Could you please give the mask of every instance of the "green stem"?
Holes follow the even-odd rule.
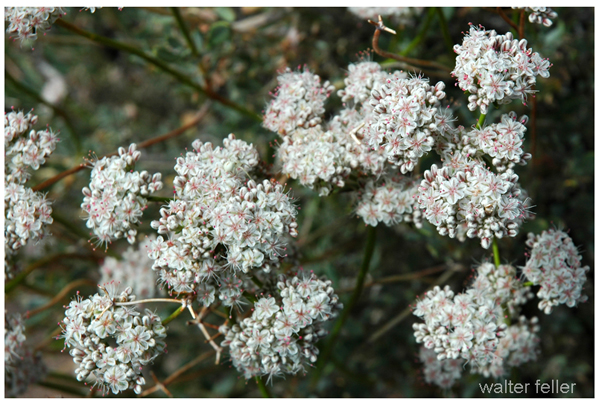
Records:
[[[315,388],[326,365],[331,355],[336,340],[342,329],[344,324],[353,308],[357,302],[363,289],[365,279],[369,269],[375,246],[376,236],[376,227],[368,226],[366,245],[361,268],[357,278],[355,287],[348,303],[344,308],[342,313],[333,328],[330,336],[318,360],[314,374],[311,383],[312,388]]]
[[[267,398],[273,398],[268,389],[260,377],[255,377],[256,382],[262,396],[262,397]]]
[[[174,69],[159,59],[147,54],[141,50],[130,45],[86,31],[60,18],[54,24],[73,32],[95,42],[135,55],[143,59],[169,74],[181,82],[214,100],[256,121],[261,122],[263,117],[230,100],[216,93],[210,89],[206,88],[195,82],[189,77]]]
[[[185,309],[185,307],[181,306],[179,308],[166,318],[162,321],[163,326],[167,325],[169,323],[180,315]]]
[[[524,282],[523,285],[525,287],[530,286],[534,286],[534,283],[531,281],[527,281],[529,282]]]
[[[263,288],[263,284],[254,274],[253,276],[252,274],[251,279],[259,288]]]
[[[405,56],[409,54],[414,48],[416,48],[425,37],[428,31],[430,25],[435,14],[435,8],[430,8],[426,18],[422,24],[419,31],[417,35],[405,49],[398,54]]]
[[[435,7],[437,14],[439,18],[439,23],[445,43],[448,48],[451,56],[454,52],[453,49],[453,42],[449,33],[447,22],[443,12],[443,8],[439,7]]]
[[[179,8],[175,7],[171,7],[171,10],[174,16],[191,51],[193,55],[197,57],[199,54],[197,48],[190,35],[187,27],[181,15]]]
[[[481,114],[478,121],[476,125],[476,128],[480,130],[483,127],[485,119],[487,114],[482,114],[481,112]]]
[[[75,147],[76,153],[79,156],[83,156],[81,141],[75,129],[69,116],[63,109],[49,102],[39,95],[34,89],[27,85],[18,81],[7,71],[5,71],[5,77],[18,89],[29,95],[40,103],[45,105],[52,109],[54,113],[62,118],[71,136],[72,141]]]
[[[493,238],[492,245],[493,251],[494,263],[496,267],[499,267],[501,263],[500,260],[500,258],[498,246],[496,238]]]

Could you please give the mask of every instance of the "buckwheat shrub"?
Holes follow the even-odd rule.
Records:
[[[443,167],[439,168],[434,164],[425,172],[417,196],[419,207],[423,210],[424,216],[430,223],[436,226],[439,233],[453,238],[457,236],[460,225],[467,225],[466,236],[470,238],[480,238],[482,248],[488,249],[493,238],[514,237],[523,221],[532,216],[528,211],[527,196],[520,188],[517,175],[510,169],[497,175],[485,167],[482,162],[462,156],[460,153],[455,153],[452,161],[444,163]]]
[[[90,162],[92,169],[89,187],[84,187],[82,190],[84,197],[81,207],[85,212],[86,226],[92,230],[98,243],[108,245],[112,240],[125,237],[131,245],[136,241],[137,229],[133,226],[140,223],[140,219],[143,211],[146,207],[147,201],[145,197],[159,190],[163,187],[160,173],[151,175],[146,171],[139,172],[134,170],[135,164],[141,156],[141,152],[136,150],[136,144],[131,144],[128,149],[119,146],[118,156],[105,157]]]
[[[10,397],[15,397],[25,392],[29,384],[33,384],[43,379],[46,373],[46,369],[41,360],[41,353],[33,351],[24,344],[26,338],[24,333],[25,329],[24,323],[21,315],[17,313],[8,314],[5,310],[5,396]]]
[[[422,227],[422,213],[420,209],[415,206],[415,196],[418,191],[418,185],[403,176],[399,176],[395,178],[386,176],[377,181],[369,180],[360,194],[357,205],[356,214],[363,218],[365,223],[372,226],[376,226],[379,222],[383,222],[387,226],[391,226],[401,222],[413,222],[417,228]]]
[[[156,238],[152,237],[139,243],[136,249],[129,247],[122,255],[121,260],[111,257],[106,257],[100,268],[101,279],[99,283],[104,284],[113,280],[123,285],[130,286],[139,298],[148,298],[155,297],[156,293],[156,279],[155,274],[152,270],[153,261],[148,256],[146,246]]]
[[[50,154],[54,151],[59,140],[56,135],[49,127],[42,131],[37,131],[32,127],[37,123],[38,117],[29,112],[25,114],[21,111],[5,114],[4,130],[5,134],[5,192],[4,196],[5,206],[5,274],[6,278],[12,278],[17,270],[11,263],[12,258],[20,248],[30,241],[39,241],[45,234],[45,226],[53,222],[51,215],[52,211],[51,202],[46,199],[44,194],[34,191],[25,185],[31,174],[28,169],[38,170]]]
[[[585,302],[589,298],[582,293],[586,279],[586,274],[589,270],[589,266],[582,266],[581,261],[582,257],[570,237],[563,231],[552,229],[548,231],[543,231],[541,235],[528,234],[527,245],[531,250],[529,258],[522,270],[523,275],[531,282],[541,287],[536,295],[540,298],[539,308],[547,314],[550,314],[555,306],[562,304],[573,307],[581,302]]]
[[[553,10],[549,7],[511,7],[514,9],[523,9],[529,13],[529,21],[532,23],[542,24],[547,27],[550,27],[553,23],[552,19],[557,18],[558,14]]]
[[[223,142],[223,147],[213,148],[212,143],[192,142],[193,150],[178,158],[175,168],[177,175],[174,181],[176,197],[160,210],[161,218],[150,224],[161,235],[148,245],[148,256],[154,260],[153,269],[159,273],[159,279],[176,293],[191,292],[198,288],[207,294],[206,306],[211,300],[213,288],[218,288],[217,279],[228,278],[228,286],[219,286],[225,305],[232,306],[241,299],[243,281],[260,270],[267,273],[278,266],[284,255],[288,238],[297,236],[296,210],[292,200],[280,184],[266,180],[257,183],[252,176],[260,176],[258,153],[254,146],[236,138],[231,134]]]
[[[320,77],[311,73],[306,67],[303,72],[295,72],[288,68],[278,76],[279,86],[275,90],[274,97],[265,110],[263,125],[266,128],[283,136],[288,134],[299,128],[309,128],[318,125],[321,121],[321,117],[324,112],[324,102],[335,88],[327,81],[321,84]]]
[[[166,330],[158,316],[149,309],[145,309],[143,316],[137,311],[135,306],[126,304],[135,300],[130,287],[118,294],[118,283],[111,282],[103,285],[101,294],[96,294],[85,299],[77,295],[66,308],[65,317],[62,322],[62,336],[65,340],[65,347],[71,348],[69,352],[78,367],[75,371],[78,380],[99,388],[105,393],[112,391],[114,395],[131,388],[139,395],[145,382],[141,372],[143,366],[149,364],[165,350]]]
[[[58,7],[5,7],[5,21],[9,22],[6,32],[11,35],[15,36],[22,41],[27,40],[36,40],[39,33],[45,33],[56,20],[66,14],[62,8]]]
[[[337,316],[342,307],[334,291],[330,280],[316,278],[313,274],[300,273],[292,278],[281,274],[272,295],[264,296],[255,302],[252,315],[231,326],[223,325],[219,330],[226,336],[220,346],[228,347],[232,364],[248,379],[254,376],[281,376],[305,371],[316,362],[319,351],[315,343],[327,333],[323,326],[325,321]]]
[[[461,377],[464,364],[464,360],[460,359],[447,359],[441,360],[437,359],[437,355],[434,350],[423,347],[420,347],[419,354],[419,359],[423,364],[423,374],[425,382],[429,384],[434,384],[444,389],[451,388]]]
[[[525,104],[528,94],[534,93],[533,87],[539,75],[544,78],[549,77],[550,62],[528,48],[526,39],[516,40],[509,32],[504,35],[498,35],[495,30],[486,31],[483,26],[477,27],[471,25],[469,33],[465,37],[461,45],[457,44],[453,48],[457,55],[455,68],[452,73],[461,89],[470,93],[468,97],[468,108],[473,111],[480,107],[481,114],[486,114],[490,103],[506,104],[514,100],[522,100]]]

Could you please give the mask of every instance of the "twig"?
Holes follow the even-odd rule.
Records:
[[[181,127],[167,133],[140,143],[136,146],[140,149],[159,143],[182,134],[189,129],[195,126],[204,118],[208,111],[210,104],[208,100],[202,107],[191,121]],[[33,188],[33,191],[39,191],[48,187],[60,180],[85,168],[85,164],[80,164],[57,175],[41,183]],[[119,152],[113,152],[102,157],[109,157],[117,154]]]
[[[431,61],[425,60],[415,59],[400,55],[388,52],[381,49],[378,44],[381,31],[385,30],[385,27],[382,21],[382,17],[380,15],[378,23],[368,20],[369,23],[373,24],[376,28],[374,33],[372,42],[373,50],[378,54],[384,57],[394,59],[399,61],[417,65],[432,67],[449,72],[453,71],[452,69],[444,65]]]
[[[49,308],[58,303],[73,289],[79,286],[84,285],[88,285],[95,286],[96,284],[95,280],[84,279],[80,279],[72,282],[66,285],[54,298],[44,305],[35,309],[26,312],[27,318],[34,316],[39,313]]]
[[[143,391],[139,396],[144,397],[153,393],[160,389],[167,386],[173,382],[177,378],[184,373],[196,365],[200,363],[212,355],[210,351],[203,353],[190,362],[181,367],[173,373],[168,377],[160,384],[162,387],[158,386],[158,384],[148,389]]]
[[[141,58],[154,65],[183,83],[191,87],[210,98],[226,106],[231,108],[248,117],[256,121],[261,122],[263,117],[230,100],[216,93],[211,88],[206,88],[195,82],[189,77],[178,71],[159,59],[147,54],[141,50],[130,45],[86,31],[62,19],[58,19],[54,24],[66,29],[91,40],[116,49],[133,54]]]
[[[500,16],[517,32],[519,31],[519,27],[508,17],[502,9],[501,7],[497,7],[497,11]]]
[[[197,322],[199,328],[204,336],[207,340],[207,341],[212,347],[216,352],[216,359],[215,364],[219,364],[222,348],[217,345],[213,340],[206,329],[201,320],[208,310],[209,309],[204,306],[197,317],[191,305],[189,305],[188,308],[191,314],[193,319]]]
[[[185,23],[181,15],[179,8],[175,7],[171,7],[172,14],[174,15],[176,21],[179,26],[186,41],[193,55],[197,57],[199,53],[195,44],[190,36],[188,28]]]

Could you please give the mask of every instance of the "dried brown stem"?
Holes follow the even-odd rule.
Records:
[[[497,11],[500,16],[514,29],[517,31],[515,32],[519,32],[519,28],[505,13],[502,9],[501,7],[497,7]]]
[[[139,150],[164,141],[182,134],[189,129],[197,125],[206,115],[210,106],[211,102],[207,101],[203,105],[194,118],[188,123],[181,127],[167,133],[137,144]],[[60,173],[57,175],[43,182],[32,188],[34,192],[47,188],[60,180],[85,168],[84,163]],[[119,152],[113,152],[111,153],[103,156],[108,157],[116,155]]]
[[[88,285],[95,286],[96,284],[95,280],[84,279],[80,279],[72,282],[66,285],[54,298],[44,305],[35,309],[26,312],[26,316],[28,317],[34,316],[58,303],[73,289],[79,286],[84,285]]]
[[[191,305],[189,305],[188,308],[191,314],[193,319],[197,322],[199,328],[204,336],[207,340],[207,341],[212,347],[216,352],[216,359],[215,364],[219,364],[222,348],[215,343],[210,335],[207,330],[202,321],[202,318],[206,315],[208,311],[208,307],[203,307],[199,314],[196,315]]]
[[[369,23],[373,24],[376,28],[373,36],[372,45],[374,51],[378,54],[384,57],[393,59],[399,61],[409,63],[415,65],[431,67],[446,71],[451,73],[452,69],[446,66],[436,62],[425,60],[411,58],[392,53],[381,49],[378,44],[380,35],[382,30],[387,30],[382,21],[381,15],[379,19],[378,23],[368,20]]]

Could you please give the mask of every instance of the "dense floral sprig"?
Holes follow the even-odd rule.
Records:
[[[9,22],[6,33],[16,35],[21,41],[28,40],[36,40],[38,34],[49,29],[52,24],[59,18],[66,14],[61,7],[5,7],[5,20]]]
[[[65,346],[70,348],[69,352],[78,367],[75,371],[78,381],[84,381],[100,389],[105,393],[111,390],[115,394],[132,388],[139,395],[145,382],[141,372],[143,366],[150,363],[165,350],[166,330],[158,316],[149,309],[145,309],[145,315],[141,315],[133,305],[122,305],[135,300],[130,287],[118,294],[118,283],[110,282],[101,286],[103,293],[84,299],[79,295],[67,306],[62,324],[63,332],[61,337],[65,339]]]
[[[403,177],[396,178],[388,177],[383,177],[377,182],[369,179],[360,195],[356,210],[357,215],[363,218],[365,223],[372,226],[376,226],[379,222],[383,222],[386,226],[391,226],[401,222],[413,222],[417,228],[422,227],[422,212],[415,204],[415,196],[418,190],[417,185]]]
[[[517,176],[511,169],[499,174],[495,174],[484,166],[480,161],[464,157],[459,153],[455,153],[453,159],[440,168],[433,164],[430,169],[425,171],[417,196],[417,200],[425,218],[435,226],[441,235],[447,235],[452,238],[457,237],[460,224],[467,227],[466,236],[480,238],[482,247],[489,248],[493,237],[501,238],[505,236],[512,237],[516,235],[522,222],[531,216],[528,210],[526,194],[520,189]]]
[[[553,10],[549,7],[511,7],[514,9],[523,9],[529,13],[529,21],[532,23],[542,24],[547,27],[551,27],[553,23],[552,19],[557,18],[558,14]]]
[[[330,280],[316,278],[313,274],[300,273],[293,277],[281,275],[272,296],[261,298],[255,302],[252,315],[231,327],[225,325],[219,330],[226,336],[221,345],[229,348],[232,363],[247,378],[266,375],[270,377],[306,372],[306,367],[316,362],[319,351],[315,344],[327,332],[323,328],[324,322],[337,316],[343,306],[334,292]]]
[[[147,201],[145,197],[163,188],[160,172],[151,176],[147,171],[134,171],[135,164],[141,156],[141,152],[136,150],[136,144],[131,144],[128,149],[119,146],[118,156],[105,157],[91,162],[92,169],[89,187],[84,187],[82,190],[84,197],[81,207],[86,212],[86,226],[92,230],[99,243],[107,245],[114,239],[125,237],[131,245],[136,241],[137,229],[133,226],[140,223],[142,212],[146,207]]]
[[[99,284],[104,284],[113,280],[127,286],[131,287],[133,292],[140,298],[150,298],[155,296],[156,292],[156,279],[155,274],[152,270],[153,261],[148,257],[147,248],[148,242],[155,240],[155,237],[151,237],[146,240],[140,242],[136,250],[130,247],[123,253],[121,260],[111,257],[106,257],[100,268],[100,272],[101,278]]]
[[[425,348],[424,346],[421,346],[419,352],[419,359],[423,364],[423,373],[425,382],[429,384],[434,384],[444,389],[450,388],[461,378],[463,367],[465,361],[462,359],[447,359],[439,360],[434,350]]]
[[[539,330],[536,317],[528,321],[521,316],[518,325],[508,325],[509,319],[518,315],[520,306],[531,298],[530,287],[526,287],[516,276],[516,269],[508,264],[497,267],[490,263],[483,263],[476,269],[477,275],[471,287],[463,293],[456,294],[447,286],[443,289],[436,287],[418,301],[413,313],[423,319],[424,323],[415,323],[413,327],[417,343],[423,343],[424,348],[434,350],[439,360],[464,358],[471,367],[471,372],[490,376],[499,377],[506,374],[509,366],[516,366],[536,358],[539,340],[537,334]],[[443,384],[450,384],[454,379],[444,377]],[[441,365],[437,365],[436,369],[440,369]],[[440,381],[432,381],[440,385]]]
[[[554,229],[547,231],[543,231],[541,235],[528,234],[527,245],[531,249],[530,256],[522,270],[524,276],[535,285],[541,285],[537,295],[540,299],[539,308],[547,314],[551,313],[554,307],[560,304],[565,304],[570,307],[575,307],[579,302],[584,302],[589,298],[581,292],[587,279],[586,274],[589,270],[589,266],[581,266],[582,257],[570,237],[565,232]]]
[[[318,125],[321,121],[321,117],[324,112],[324,102],[335,88],[326,81],[321,85],[320,77],[311,73],[307,68],[302,72],[294,72],[288,68],[277,77],[279,85],[275,91],[274,98],[267,107],[264,116],[264,127],[283,136],[289,134],[299,128],[309,128]]]
[[[51,204],[42,193],[34,191],[24,185],[31,175],[28,169],[38,170],[45,162],[47,157],[54,151],[59,140],[56,134],[49,127],[42,131],[36,131],[33,127],[39,118],[30,112],[26,113],[12,111],[5,115],[4,127],[5,137],[5,177],[4,181],[5,189],[4,199],[5,203],[5,275],[9,278],[15,275],[10,260],[23,245],[27,244],[29,240],[37,241],[44,237],[45,231],[45,226],[53,222],[51,215],[52,211]]]
[[[457,55],[455,68],[452,73],[461,89],[470,93],[468,108],[473,111],[480,107],[481,114],[486,114],[491,103],[506,104],[514,100],[526,101],[528,94],[534,93],[533,87],[539,75],[545,78],[549,77],[550,62],[528,48],[526,39],[516,40],[509,32],[504,35],[499,35],[493,30],[487,31],[482,26],[478,28],[471,25],[469,33],[465,37],[462,44],[453,46]]]
[[[229,298],[225,304],[234,305],[230,299],[240,300],[243,280],[235,272],[249,273],[256,269],[261,269],[266,272],[279,265],[289,237],[297,236],[296,210],[291,199],[280,184],[265,180],[259,183],[251,179],[250,173],[258,174],[258,153],[254,146],[237,139],[232,134],[222,142],[224,147],[213,148],[211,143],[192,142],[194,150],[177,159],[175,169],[178,175],[174,181],[176,198],[161,210],[161,219],[150,224],[161,236],[149,244],[149,256],[156,261],[152,268],[160,273],[159,278],[175,292],[191,292],[200,284],[212,283],[219,278],[227,277],[231,288],[221,293]],[[202,290],[211,289],[203,284]]]
[[[13,313],[9,314],[5,312],[5,395],[8,397],[14,397],[25,392],[29,384],[35,383],[41,380],[45,377],[46,371],[45,365],[41,362],[41,353],[33,351],[24,344],[26,339],[25,334],[25,326],[21,315],[17,313]]]

